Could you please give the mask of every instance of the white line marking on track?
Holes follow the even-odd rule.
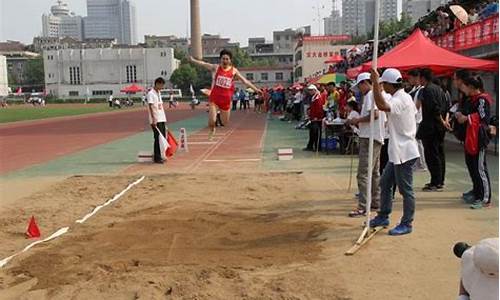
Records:
[[[261,161],[261,159],[259,158],[252,158],[248,159],[216,159],[204,160],[204,162],[252,162]]]
[[[209,141],[207,142],[188,142],[188,145],[210,145],[218,143],[214,141]]]
[[[236,127],[233,127],[227,134],[227,135],[220,140],[214,145],[210,147],[202,154],[200,158],[196,160],[194,164],[190,167],[189,172],[193,172],[194,171],[201,165],[203,161],[207,158],[221,145],[226,141],[236,129]]]

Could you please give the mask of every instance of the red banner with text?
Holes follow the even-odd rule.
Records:
[[[459,51],[478,47],[499,42],[498,21],[499,17],[498,14],[484,20],[471,24],[444,35],[433,38],[434,42],[441,47],[454,51]]]

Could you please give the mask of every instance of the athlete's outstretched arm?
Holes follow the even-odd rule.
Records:
[[[205,68],[209,70],[210,71],[216,71],[217,67],[217,65],[212,64],[205,62],[201,60],[198,60],[194,58],[191,56],[189,56],[189,61],[197,65]]]
[[[243,76],[241,74],[236,68],[235,70],[235,77],[243,82],[246,86],[251,88],[252,89],[256,92],[258,93],[262,93],[262,91],[253,84]]]

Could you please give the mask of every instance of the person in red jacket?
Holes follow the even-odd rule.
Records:
[[[320,141],[322,133],[322,121],[324,117],[324,111],[323,107],[325,103],[325,99],[315,85],[308,85],[307,91],[311,96],[311,103],[308,114],[309,118],[311,122],[309,126],[309,140],[306,148],[302,149],[305,151],[314,151],[318,152],[321,151],[321,143]]]
[[[243,76],[241,74],[232,64],[232,53],[228,50],[223,49],[220,53],[220,64],[218,65],[207,63],[190,57],[190,62],[203,67],[215,74],[213,78],[212,86],[209,97],[209,121],[208,119],[209,135],[210,140],[214,136],[217,117],[217,111],[220,110],[223,125],[227,125],[229,121],[232,97],[234,93],[234,80],[236,79],[241,80],[244,84],[252,89],[256,92],[262,94],[261,90],[254,85]]]
[[[490,95],[484,92],[483,83],[480,77],[465,70],[460,70],[455,73],[455,84],[469,99],[471,106],[470,111],[456,112],[455,117],[458,122],[462,124],[466,123],[466,135],[464,147],[467,167],[473,183],[473,190],[469,193],[473,198],[471,209],[477,209],[487,207],[491,207],[491,184],[486,159],[486,152],[490,137],[490,107],[492,103],[492,99]]]

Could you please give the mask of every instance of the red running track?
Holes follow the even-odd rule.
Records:
[[[39,121],[7,124],[0,126],[0,175],[11,171],[18,170],[36,164],[42,163],[102,144],[141,132],[149,128],[146,110],[132,110],[114,113],[103,113],[83,115],[72,117],[41,120]],[[200,109],[199,110],[179,109],[166,111],[169,122],[174,122],[192,117],[205,111]]]

